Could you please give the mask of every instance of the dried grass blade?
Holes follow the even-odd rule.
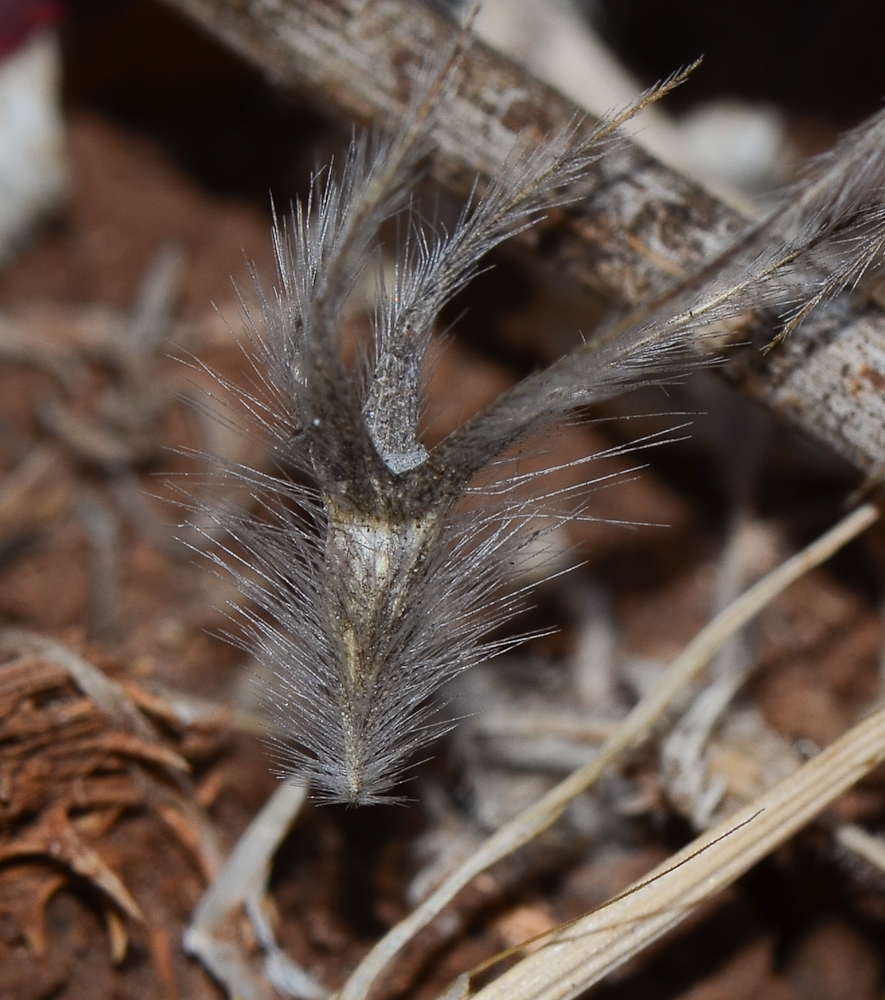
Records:
[[[815,817],[836,798],[885,760],[885,709],[880,709],[782,782],[692,842],[614,900],[556,933],[546,944],[475,995],[475,1000],[568,1000],[580,994],[683,919],[698,904],[726,886]]]
[[[399,952],[423,927],[427,926],[472,879],[541,833],[556,821],[570,802],[594,783],[613,760],[625,750],[640,742],[667,710],[681,690],[697,676],[717,650],[739,629],[788,586],[811,569],[823,562],[876,521],[880,515],[874,504],[865,504],[848,515],[834,527],[754,585],[728,606],[707,625],[671,664],[655,686],[635,707],[594,758],[555,787],[540,800],[496,831],[413,912],[379,941],[357,968],[338,996],[338,1000],[365,1000],[378,977]]]

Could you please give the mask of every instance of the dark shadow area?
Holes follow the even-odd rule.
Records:
[[[65,102],[70,110],[91,109],[159,143],[209,193],[255,199],[267,206],[270,191],[282,206],[304,185],[314,164],[316,146],[324,133],[335,134],[311,109],[268,85],[260,73],[165,5],[147,0],[128,0],[112,3],[101,0],[73,4],[62,30]]]
[[[661,78],[703,55],[705,61],[688,86],[679,89],[667,100],[676,106],[723,95],[775,102],[794,112],[831,116],[844,124],[876,111],[885,92],[881,50],[885,29],[885,5],[864,0],[751,0],[738,4],[712,3],[707,0],[681,0],[675,3],[652,0],[583,0],[583,6],[595,12],[594,21],[606,40],[629,67],[648,81]]]

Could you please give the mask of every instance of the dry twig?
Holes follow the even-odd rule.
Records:
[[[827,807],[834,799],[885,760],[885,710],[881,710],[859,724],[785,780],[696,839],[610,903],[557,931],[541,948],[475,995],[477,1000],[565,1000],[577,996],[686,917],[695,906],[729,884]]]

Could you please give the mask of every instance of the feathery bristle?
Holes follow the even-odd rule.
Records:
[[[275,472],[230,467],[226,474],[255,490],[261,508],[250,516],[214,511],[215,520],[234,540],[212,557],[231,571],[251,610],[241,611],[248,647],[274,678],[266,692],[266,704],[280,734],[275,751],[281,775],[309,783],[320,799],[363,804],[384,800],[418,751],[447,728],[437,696],[446,682],[514,641],[489,638],[518,610],[520,596],[506,589],[516,570],[543,534],[571,513],[559,515],[525,493],[520,477],[487,490],[485,505],[463,500],[488,464],[542,426],[639,383],[662,382],[698,362],[697,339],[718,320],[751,308],[755,299],[784,301],[784,269],[841,227],[878,185],[881,155],[867,133],[858,133],[849,152],[868,165],[866,183],[840,181],[841,160],[825,165],[816,194],[800,193],[793,209],[783,209],[687,284],[507,391],[428,452],[421,441],[418,427],[425,355],[440,309],[474,276],[486,252],[538,220],[550,203],[565,203],[618,124],[681,81],[682,73],[649,92],[619,116],[590,128],[579,123],[531,150],[521,141],[493,179],[469,201],[452,229],[421,227],[408,210],[408,189],[414,170],[429,147],[434,120],[457,81],[457,62],[468,39],[463,34],[435,67],[421,74],[400,130],[390,138],[355,139],[342,165],[316,177],[311,196],[274,232],[279,284],[273,294],[263,296],[261,322],[250,334],[252,386],[234,391],[269,445]],[[354,373],[342,354],[342,311],[367,270],[379,268],[370,352]],[[381,280],[378,227],[396,212],[406,212],[408,234],[391,278]],[[840,285],[860,274],[873,244],[865,243],[838,275]],[[284,470],[296,468],[312,485],[296,485]],[[763,250],[764,239],[779,230],[778,246]],[[873,215],[878,251],[883,214]]]

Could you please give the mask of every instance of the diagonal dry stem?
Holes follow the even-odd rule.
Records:
[[[415,934],[430,923],[472,879],[538,835],[554,823],[573,799],[594,784],[612,761],[646,737],[686,685],[695,678],[724,643],[791,583],[827,559],[878,519],[879,513],[874,504],[865,504],[851,513],[817,540],[770,573],[729,605],[707,625],[670,665],[651,691],[638,703],[591,761],[574,772],[534,804],[496,831],[413,912],[379,941],[357,968],[338,996],[338,1000],[365,1000],[380,974]]]
[[[550,938],[549,942],[476,994],[475,1000],[571,1000],[682,920],[698,904],[726,886],[815,817],[837,797],[885,760],[885,710],[881,708],[783,781],[693,841],[613,901],[561,929]]]

